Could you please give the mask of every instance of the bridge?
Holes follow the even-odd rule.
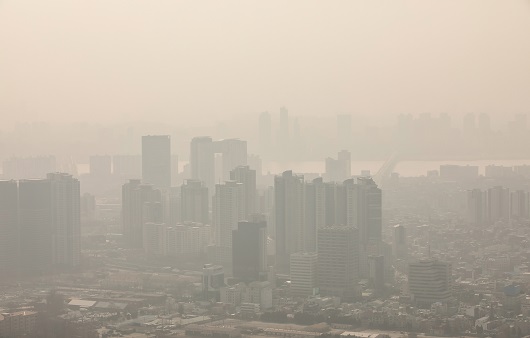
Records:
[[[378,171],[373,177],[374,182],[378,185],[378,187],[382,189],[383,186],[387,179],[389,178],[398,162],[399,162],[399,154],[395,151],[385,162]]]

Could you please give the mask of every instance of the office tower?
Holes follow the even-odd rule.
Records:
[[[343,148],[348,149],[351,147],[352,135],[352,122],[351,115],[347,114],[338,114],[337,117],[337,135],[338,145]]]
[[[383,255],[379,255],[375,256],[368,256],[369,266],[369,280],[371,285],[377,294],[381,294],[385,288],[385,264]]]
[[[158,188],[169,188],[171,185],[171,161],[170,136],[166,135],[149,135],[147,136],[142,136],[142,182],[148,184],[152,184]]]
[[[290,255],[290,278],[291,284],[290,288],[292,297],[305,297],[317,294],[317,274],[318,256],[316,252],[307,253],[309,252],[294,253]]]
[[[217,184],[215,187],[215,194],[213,198],[213,217],[215,232],[215,241],[217,253],[215,255],[218,262],[224,265],[228,271],[231,271],[230,267],[232,262],[232,231],[236,229],[239,221],[243,220],[242,210],[241,209],[243,194],[243,184],[233,181],[227,181],[223,184]]]
[[[186,222],[196,222],[205,224],[209,224],[209,204],[208,189],[201,181],[195,180],[186,180],[184,184],[181,187],[181,221]]]
[[[406,232],[406,228],[402,225],[398,224],[393,227],[393,243],[392,247],[393,255],[395,259],[407,259],[408,253],[408,249]]]
[[[80,186],[79,181],[68,174],[62,173],[52,173],[47,175],[51,185],[51,207],[52,235],[53,250],[52,253],[52,263],[58,266],[72,268],[80,264],[81,239],[80,218]]]
[[[355,180],[351,179],[344,182],[346,188],[347,208],[347,225],[359,228],[359,236],[361,243],[365,243],[371,240],[381,241],[382,237],[382,192],[371,178],[360,177]]]
[[[0,272],[0,280],[16,279],[18,270],[19,247],[18,228],[18,186],[16,181],[12,180],[0,180]]]
[[[109,176],[112,171],[112,160],[111,156],[107,155],[95,155],[89,157],[90,174],[96,176]]]
[[[142,176],[142,155],[115,155],[112,160],[113,164],[113,174],[118,175],[121,177],[130,179],[131,178],[138,178]]]
[[[522,190],[518,190],[511,193],[510,201],[511,207],[511,217],[519,219],[528,219],[530,215],[529,212],[530,211],[529,206],[529,193]]]
[[[249,168],[249,166],[239,166],[230,171],[230,180],[235,181],[242,184],[243,193],[242,202],[240,206],[243,218],[248,220],[248,217],[256,212],[256,197],[257,193],[256,186],[256,171]]]
[[[192,139],[190,146],[190,161],[191,177],[192,179],[202,181],[208,189],[213,189],[215,182],[215,174],[214,155],[213,142],[211,137],[196,137]]]
[[[290,255],[294,253],[306,251],[304,247],[306,243],[306,238],[304,218],[305,214],[304,205],[305,198],[304,189],[304,177],[301,175],[294,175],[292,171],[285,171],[281,176],[275,176],[275,197],[274,201],[275,217],[276,262],[278,271],[285,273],[289,273],[289,267]]]
[[[259,155],[249,154],[247,158],[247,161],[249,168],[256,171],[256,184],[259,185],[266,185],[266,184],[263,179],[262,159]]]
[[[332,158],[326,158],[325,163],[325,169],[326,171],[325,176],[327,181],[336,182],[343,182],[351,177],[351,152],[343,150],[338,153],[338,157],[336,160]]]
[[[44,179],[28,179],[19,181],[19,222],[21,265],[21,269],[24,275],[39,274],[50,270],[52,263],[52,212],[51,185],[50,180]]]
[[[230,180],[230,171],[239,166],[247,166],[247,142],[242,140],[236,139],[225,139],[218,141],[214,142],[214,152],[222,154],[222,167],[221,176],[222,180]]]
[[[493,224],[494,223],[501,220],[510,220],[510,192],[508,188],[504,188],[500,186],[496,186],[491,188],[487,192],[487,216],[489,223]]]
[[[475,225],[485,225],[487,217],[487,194],[479,189],[467,190],[467,219],[468,223]]]
[[[318,230],[318,286],[320,290],[320,294],[324,296],[333,296],[340,297],[342,301],[351,301],[355,299],[358,293],[359,269],[359,233],[358,229],[351,227],[327,227]]]
[[[203,267],[202,286],[202,290],[203,296],[205,300],[214,299],[219,300],[220,296],[220,289],[225,285],[224,280],[224,271],[222,266],[210,264],[205,264]]]
[[[266,222],[263,220],[259,221],[240,221],[236,230],[233,230],[232,237],[232,247],[233,277],[242,282],[249,283],[255,281],[263,281],[267,279],[267,243]]]
[[[15,158],[15,157],[3,161],[3,169],[2,173],[3,178],[17,180],[21,179],[46,178],[47,173],[56,172],[57,168],[56,160],[54,156],[43,156],[41,157]]]
[[[409,264],[409,273],[408,277],[409,289],[412,299],[418,306],[429,306],[433,303],[438,302],[446,302],[451,299],[452,291],[452,277],[451,264],[432,259],[427,259]]]
[[[259,117],[259,140],[260,154],[268,156],[271,148],[272,140],[271,134],[272,128],[271,115],[267,112],[262,112]]]
[[[143,184],[137,179],[133,179],[122,186],[122,210],[123,232],[126,244],[130,247],[137,248],[141,248],[143,244],[143,227],[144,223],[149,222],[161,223],[162,219],[161,194],[159,190],[154,189],[152,185],[147,184]]]

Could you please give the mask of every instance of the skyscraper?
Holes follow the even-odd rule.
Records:
[[[205,224],[209,224],[209,204],[208,189],[201,181],[195,180],[187,180],[181,187],[181,221],[186,222],[191,221]]]
[[[257,193],[256,188],[256,171],[249,168],[249,166],[239,166],[230,171],[230,180],[235,181],[243,185],[242,189],[243,189],[242,205],[240,206],[242,209],[242,215],[246,220],[251,215],[255,213],[256,209],[256,198]]]
[[[479,189],[475,189],[467,191],[467,219],[470,224],[477,225],[485,225],[487,217],[487,194]]]
[[[171,161],[170,136],[166,135],[150,135],[142,137],[142,182],[148,184],[152,184],[158,188],[169,188],[171,185]]]
[[[80,217],[80,186],[79,181],[68,174],[62,173],[52,173],[47,176],[50,182],[51,192],[51,207],[52,235],[53,250],[52,253],[52,261],[54,265],[71,268],[80,265],[81,238]]]
[[[136,248],[141,248],[143,244],[143,225],[148,222],[161,223],[163,219],[161,204],[161,194],[159,190],[154,189],[152,185],[146,184],[141,184],[140,180],[134,179],[122,186],[122,215],[124,239],[128,246]]]
[[[215,232],[215,243],[217,252],[215,255],[218,262],[224,266],[228,267],[227,270],[230,271],[230,267],[232,263],[232,231],[236,229],[239,221],[243,220],[242,211],[240,207],[243,196],[243,184],[233,181],[227,181],[223,184],[217,184],[215,187],[215,194],[213,198],[213,217]]]
[[[0,280],[5,280],[17,278],[18,267],[19,249],[18,226],[18,186],[16,181],[12,180],[0,180],[0,272]]]
[[[334,227],[326,227],[318,230],[318,284],[321,295],[341,297],[342,301],[351,301],[355,299],[358,293],[359,269],[359,244],[358,229],[351,227]]]
[[[343,150],[338,153],[338,157],[336,160],[332,158],[326,158],[325,163],[326,171],[325,175],[327,181],[338,182],[343,182],[351,177],[351,152]]]
[[[304,247],[306,242],[307,233],[306,235],[304,219],[305,213],[304,177],[301,175],[294,175],[292,171],[285,171],[282,175],[275,177],[275,199],[274,203],[275,213],[275,224],[276,228],[275,232],[276,240],[276,262],[278,271],[285,273],[289,273],[289,267],[290,255],[293,253],[306,251]]]
[[[267,279],[267,245],[266,222],[263,220],[259,221],[240,221],[236,230],[233,230],[232,237],[232,250],[233,272],[233,277],[247,284],[254,281],[263,281]]]
[[[487,192],[487,203],[488,207],[487,212],[488,221],[491,223],[494,223],[500,220],[510,220],[510,192],[508,188],[504,188],[501,186],[494,186],[496,187],[489,188]]]
[[[362,243],[366,243],[370,240],[375,240],[380,241],[382,238],[382,192],[371,178],[367,177],[360,177],[355,180],[351,179],[344,182],[346,188],[347,208],[347,225],[359,228],[359,237]]]
[[[52,214],[51,205],[52,205],[50,181],[46,179],[29,179],[19,181],[19,220],[21,263],[21,269],[24,275],[43,273],[50,270],[52,263]]]
[[[196,137],[192,139],[190,146],[190,161],[191,177],[192,179],[202,181],[208,189],[213,189],[215,182],[215,168],[214,161],[213,142],[211,137]]]
[[[222,154],[222,173],[221,180],[230,180],[230,172],[235,168],[239,166],[247,166],[247,142],[243,140],[237,139],[225,139],[214,142],[214,152]]]

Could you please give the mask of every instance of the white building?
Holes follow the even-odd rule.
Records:
[[[295,253],[290,255],[290,267],[291,289],[291,295],[294,297],[307,297],[315,294],[317,285],[317,271],[318,257],[317,253]]]

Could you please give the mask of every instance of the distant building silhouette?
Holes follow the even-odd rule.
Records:
[[[256,220],[250,221],[242,221],[238,222],[237,230],[233,230],[232,237],[232,249],[233,277],[242,282],[249,283],[255,281],[263,281],[267,280],[268,267],[267,264],[267,233],[266,228],[267,224],[265,220]]]
[[[433,259],[427,259],[414,262],[409,264],[409,273],[408,277],[409,289],[412,299],[415,303],[421,306],[429,306],[433,303],[438,302],[445,302],[449,301],[452,295],[452,272],[451,264]]]
[[[359,291],[358,282],[360,277],[359,264],[359,232],[357,228],[351,227],[338,227],[336,226],[323,228],[318,230],[318,285],[320,290],[320,294],[324,296],[333,296],[340,297],[342,301],[352,301],[357,298]]]
[[[17,181],[13,180],[0,180],[0,272],[0,280],[14,280],[18,277],[19,259],[19,228],[18,221],[19,207],[18,202],[19,198]]]
[[[318,256],[316,252],[306,253],[299,252],[301,253],[294,253],[290,255],[290,267],[291,295],[294,297],[305,297],[317,294],[317,278]]]
[[[161,194],[159,190],[154,189],[153,185],[146,184],[142,184],[140,180],[134,179],[122,186],[122,216],[124,240],[129,247],[138,248],[142,248],[143,244],[143,225],[148,222],[159,223],[163,221],[161,202]]]
[[[158,188],[169,188],[171,185],[171,159],[170,136],[166,135],[150,135],[142,137],[142,179],[143,183],[152,184]]]
[[[181,187],[181,221],[186,222],[196,222],[205,224],[209,224],[209,204],[208,189],[201,181],[195,180],[186,180],[184,184]]]

